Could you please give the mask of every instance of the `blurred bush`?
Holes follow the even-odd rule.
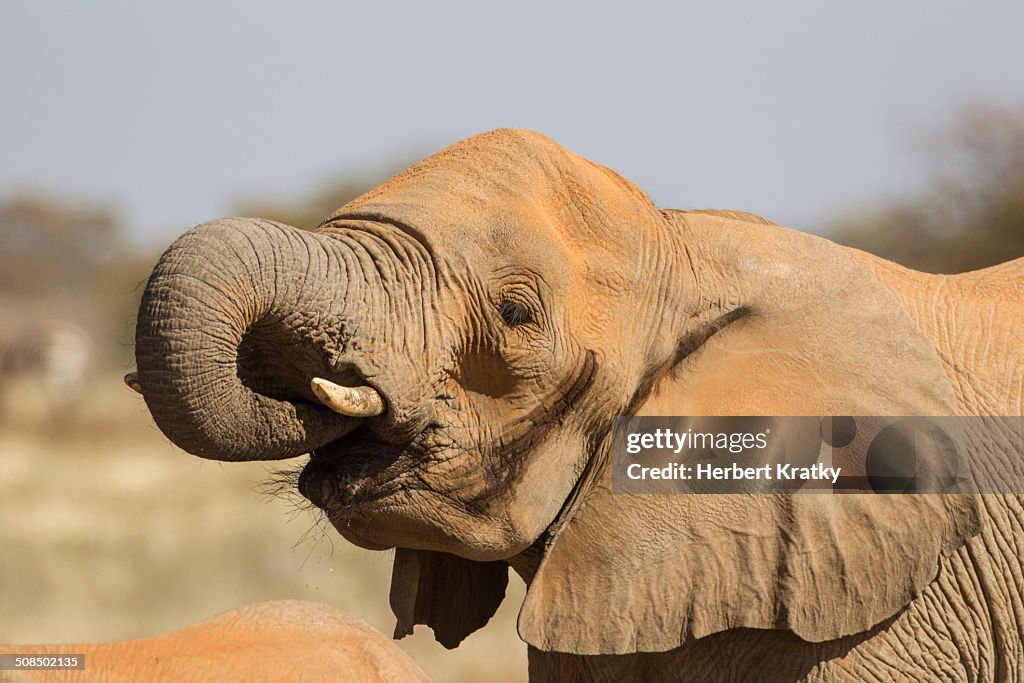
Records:
[[[102,208],[74,206],[68,203],[39,196],[10,197],[0,203],[0,225],[4,234],[0,246],[0,290],[14,296],[43,298],[64,297],[97,279],[104,268],[123,255],[120,229],[113,212]]]
[[[874,253],[913,268],[933,272],[961,272],[985,267],[1024,255],[1024,106],[976,104],[962,106],[944,124],[921,133],[917,144],[925,170],[925,189],[918,195],[878,205],[872,210],[838,220],[829,233],[836,241]]]
[[[144,281],[154,261],[153,256],[140,254],[129,248],[124,228],[115,211],[93,204],[87,205],[62,198],[37,194],[9,196],[0,200],[0,329],[10,335],[29,329],[40,320],[53,319],[72,321],[86,330],[95,340],[96,360],[103,365],[124,365],[130,360],[132,327],[138,298],[135,292]]]

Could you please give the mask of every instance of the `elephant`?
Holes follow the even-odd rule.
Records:
[[[203,683],[214,680],[274,682],[292,680],[316,682],[361,681],[376,683],[429,682],[425,673],[406,653],[368,624],[336,608],[312,602],[286,600],[253,604],[227,612],[172,633],[136,640],[96,644],[30,646],[0,645],[0,655],[18,655],[31,657],[84,656],[81,670],[16,670],[14,681],[103,681],[113,683],[135,683],[139,681],[171,681]]]
[[[346,540],[367,549],[395,549],[390,598],[399,638],[423,623],[449,649],[487,623],[504,597],[510,567],[528,586],[517,629],[529,647],[530,680],[1018,680],[1024,676],[1024,579],[1018,547],[1024,540],[1022,499],[1013,493],[930,495],[618,495],[610,483],[609,435],[616,416],[1020,416],[1024,400],[1024,259],[961,275],[928,275],[740,211],[659,209],[634,183],[530,130],[500,129],[463,140],[424,160],[334,212],[312,233],[261,219],[233,218],[203,224],[182,235],[160,258],[142,295],[136,333],[137,385],[157,425],[177,446],[199,457],[224,461],[285,459],[310,454],[295,484]],[[1018,453],[985,447],[978,476],[992,479],[1019,466]]]

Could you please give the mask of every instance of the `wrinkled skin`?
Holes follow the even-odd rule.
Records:
[[[1024,380],[1024,260],[960,277],[920,274],[740,212],[660,210],[633,184],[532,132],[500,130],[463,141],[422,162],[336,212],[313,235],[252,218],[200,225],[175,243],[159,262],[143,296],[137,333],[138,384],[161,430],[189,453],[222,460],[285,458],[313,452],[297,485],[348,540],[371,549],[397,548],[391,594],[400,636],[422,622],[449,648],[489,620],[503,596],[509,565],[530,585],[518,628],[530,647],[531,677],[540,680],[933,680],[1016,680],[1021,674],[1022,577],[1017,545],[1024,516],[1016,496],[611,496],[607,435],[615,415],[1021,415]],[[320,405],[308,386],[313,377],[377,390],[387,409],[377,417],[345,417]],[[994,444],[981,444],[982,476],[996,477],[1020,457]]]
[[[4,672],[14,677],[6,680],[57,683],[61,681],[103,681],[109,683],[137,683],[141,681],[175,681],[181,683],[206,683],[210,681],[280,681],[299,680],[311,682],[362,681],[369,683],[393,683],[428,682],[427,676],[400,648],[366,623],[334,608],[309,602],[283,601],[256,604],[233,610],[175,632],[145,639],[97,644],[27,646],[23,645],[0,645],[0,654],[12,653],[38,656],[85,655],[85,670]]]

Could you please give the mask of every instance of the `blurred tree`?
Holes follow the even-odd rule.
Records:
[[[0,201],[0,290],[9,296],[36,297],[72,292],[93,279],[100,269],[118,257],[123,250],[118,222],[112,212],[94,207],[78,207],[62,201],[33,196],[19,196]]]
[[[919,196],[881,206],[860,216],[840,219],[830,233],[836,241],[875,253],[913,268],[933,272],[960,272],[985,267],[1024,255],[1024,108],[973,103],[959,109],[946,125],[921,136],[920,146],[929,172],[926,188]]]
[[[21,195],[0,199],[0,330],[12,335],[40,320],[54,318],[72,321],[83,327],[94,337],[98,361],[124,364],[131,350],[131,322],[139,299],[134,290],[143,282],[155,259],[133,252],[126,243],[123,227],[115,212],[104,208],[41,195]]]

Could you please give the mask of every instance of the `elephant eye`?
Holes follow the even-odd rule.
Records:
[[[531,317],[529,310],[522,304],[506,299],[499,304],[499,313],[503,321],[511,327],[516,327],[529,321]]]

